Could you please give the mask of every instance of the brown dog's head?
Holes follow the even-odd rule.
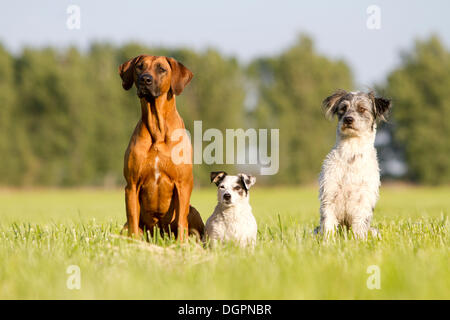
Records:
[[[168,100],[174,95],[180,95],[185,86],[189,83],[193,76],[192,72],[179,62],[172,58],[160,56],[140,55],[122,64],[119,68],[119,73],[122,79],[122,85],[125,90],[129,90],[135,83],[137,90],[137,94],[139,98],[146,98],[147,100],[158,97],[168,92]]]

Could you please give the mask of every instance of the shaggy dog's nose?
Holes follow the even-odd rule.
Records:
[[[345,116],[343,120],[344,124],[349,125],[353,123],[354,122],[354,118],[349,116],[346,117]]]
[[[229,193],[225,193],[223,196],[224,200],[229,201],[231,199],[231,195]]]

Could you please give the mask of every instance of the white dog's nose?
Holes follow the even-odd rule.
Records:
[[[223,196],[223,199],[227,201],[231,200],[231,195],[229,193],[225,193]]]

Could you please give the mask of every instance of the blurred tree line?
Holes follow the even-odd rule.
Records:
[[[224,56],[212,49],[200,52],[184,49],[149,48],[133,43],[120,47],[99,43],[94,43],[86,53],[73,48],[61,51],[50,48],[38,49],[26,48],[16,57],[0,45],[0,186],[66,186],[95,185],[110,186],[123,185],[122,170],[124,152],[140,114],[139,102],[134,89],[126,92],[122,89],[117,67],[127,60],[141,53],[170,56],[180,61],[193,71],[194,79],[177,100],[177,107],[185,122],[187,129],[193,134],[193,120],[202,120],[204,129],[217,128],[224,132],[226,128],[280,128],[280,169],[277,175],[263,177],[262,182],[284,184],[308,183],[316,180],[323,158],[335,141],[335,124],[324,119],[320,102],[337,88],[354,89],[352,71],[344,61],[327,58],[316,51],[311,39],[301,35],[297,42],[279,55],[256,59],[246,66],[240,65],[236,59]],[[390,137],[387,150],[404,161],[408,169],[405,176],[412,181],[422,183],[450,183],[450,91],[450,54],[435,36],[425,41],[418,41],[412,51],[404,54],[401,65],[388,76],[386,83],[378,86],[378,90],[393,99],[394,107],[389,125],[384,126]],[[238,170],[230,165],[194,165],[196,185],[209,183],[209,171],[224,168],[232,172]]]
[[[450,53],[443,45],[436,35],[425,41],[416,41],[414,49],[410,52],[402,52],[402,65],[388,75],[387,82],[384,87],[384,91],[394,99],[395,107],[392,112],[392,125],[391,129],[394,145],[406,163],[408,168],[406,176],[409,180],[429,184],[448,184],[450,180]]]

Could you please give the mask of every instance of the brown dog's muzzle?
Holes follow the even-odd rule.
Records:
[[[138,81],[138,94],[139,98],[146,97],[157,97],[161,94],[159,86],[157,86],[152,75],[148,73],[144,73],[139,76]]]

